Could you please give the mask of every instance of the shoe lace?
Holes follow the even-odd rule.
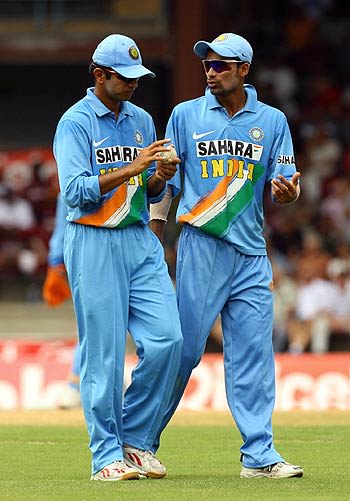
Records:
[[[148,455],[146,456],[152,456],[150,457],[155,458],[155,454],[150,450],[145,450],[147,451],[143,451]]]
[[[150,450],[144,450],[136,448],[136,449],[140,455],[145,456],[143,457],[148,457],[155,458],[155,454]]]
[[[113,466],[114,466],[118,468],[125,468],[127,467],[126,463],[122,460],[117,460],[113,462]]]
[[[271,472],[273,469],[277,469],[282,467],[283,463],[282,462],[279,462],[272,464],[264,468],[264,470],[269,471],[267,472]]]

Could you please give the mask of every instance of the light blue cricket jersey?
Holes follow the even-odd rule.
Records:
[[[61,194],[68,207],[68,220],[89,225],[116,228],[121,228],[137,222],[147,223],[149,219],[148,204],[158,202],[162,198],[164,191],[155,197],[147,198],[147,180],[155,170],[155,165],[138,176],[132,178],[107,194],[101,195],[98,179],[99,176],[117,169],[133,161],[141,149],[156,141],[155,129],[152,117],[143,109],[127,101],[122,102],[119,116],[117,122],[114,114],[95,96],[93,88],[88,88],[86,96],[65,112],[58,124],[54,140],[54,155],[57,163]]]
[[[64,235],[67,222],[66,218],[68,213],[68,208],[64,203],[60,194],[58,194],[57,198],[54,230],[52,234],[49,242],[48,261],[48,266],[53,266],[64,263],[63,253],[64,243]]]
[[[290,179],[296,171],[291,135],[285,115],[279,110],[258,101],[255,88],[248,84],[244,86],[247,98],[244,108],[231,118],[208,88],[204,96],[180,104],[175,107],[169,120],[165,136],[171,139],[182,162],[174,178],[170,182],[175,196],[182,188],[182,193],[177,212],[177,220],[181,223],[186,223],[204,232],[232,243],[241,253],[251,255],[266,255],[266,244],[263,235],[263,193],[265,184],[280,174]]]

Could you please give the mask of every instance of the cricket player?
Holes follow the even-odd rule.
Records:
[[[93,54],[89,70],[95,86],[88,89],[85,97],[69,108],[59,121],[54,140],[54,153],[57,163],[61,195],[69,210],[64,242],[64,255],[77,321],[81,351],[80,387],[82,404],[89,434],[92,457],[92,480],[111,481],[138,479],[140,474],[152,478],[163,478],[167,470],[150,450],[166,410],[179,366],[182,338],[174,288],[169,276],[161,243],[147,225],[149,220],[148,203],[162,200],[168,180],[176,173],[176,163],[167,164],[160,161],[162,154],[167,154],[169,139],[156,140],[154,121],[147,112],[129,102],[142,76],[156,76],[142,64],[141,54],[134,40],[124,35],[112,34],[100,42]],[[132,335],[139,360],[132,374],[132,380],[123,397],[123,375],[127,330]]]
[[[171,199],[181,191],[176,220],[183,225],[178,248],[176,277],[177,297],[184,340],[180,367],[168,410],[152,449],[155,453],[159,445],[159,435],[174,412],[183,394],[192,371],[200,362],[210,331],[219,313],[222,319],[225,380],[228,405],[242,435],[241,460],[243,464],[240,476],[244,478],[267,477],[274,478],[301,477],[304,469],[286,462],[274,447],[271,420],[275,398],[274,357],[272,343],[273,309],[272,289],[273,279],[263,234],[263,194],[266,183],[270,188],[273,200],[279,204],[293,203],[299,196],[299,174],[296,170],[291,135],[285,115],[280,111],[259,101],[254,86],[243,83],[252,63],[253,51],[247,40],[237,34],[223,33],[212,42],[200,41],[194,45],[194,52],[201,60],[208,84],[204,96],[179,104],[174,108],[167,126],[166,135],[174,145],[181,163],[176,175],[170,180],[170,190],[161,202],[152,207],[151,226],[161,239]]]
[[[54,230],[49,241],[48,264],[47,272],[43,286],[43,298],[47,305],[51,307],[58,306],[71,297],[63,256],[64,238],[65,228],[67,223],[66,219],[68,211],[66,206],[63,202],[61,195],[58,194],[57,199]],[[58,398],[57,407],[68,409],[80,406],[79,379],[80,355],[80,349],[78,341],[74,348],[72,365],[68,378],[67,384],[62,390]]]

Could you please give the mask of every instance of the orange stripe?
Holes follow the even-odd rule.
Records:
[[[232,179],[236,174],[238,170],[238,160],[233,159],[234,166],[233,170],[232,175],[224,177],[215,188],[212,193],[208,195],[197,203],[194,207],[189,213],[182,215],[178,218],[179,222],[189,222],[193,218],[199,215],[204,212],[208,209],[227,192],[227,188],[230,183]]]
[[[101,226],[122,206],[126,199],[127,193],[127,183],[122,183],[124,184],[120,185],[111,198],[108,199],[99,209],[96,213],[79,218],[76,222],[83,224],[97,226]]]

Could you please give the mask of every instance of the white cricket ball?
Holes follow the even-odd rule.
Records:
[[[165,152],[161,152],[160,154],[161,158],[161,162],[167,164],[172,163],[172,159],[173,161],[176,157],[177,159],[177,154],[175,148],[171,146],[169,146],[167,151]]]

